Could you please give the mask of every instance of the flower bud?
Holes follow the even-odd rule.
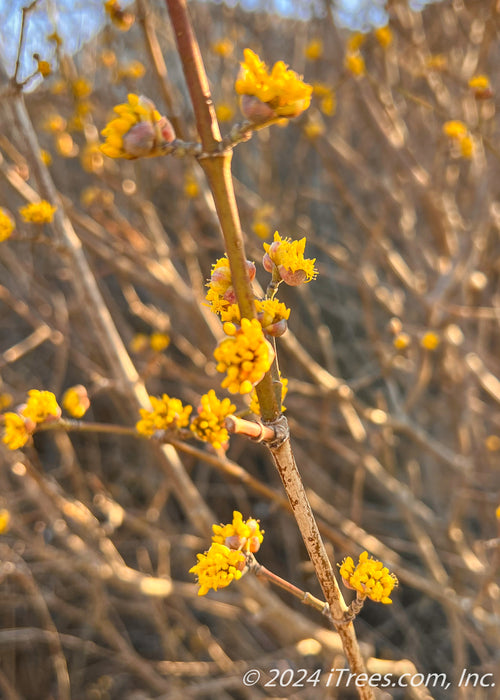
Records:
[[[274,337],[280,337],[286,332],[287,328],[287,319],[280,319],[280,320],[265,327],[263,327],[264,334]]]
[[[136,124],[123,136],[123,146],[124,150],[127,154],[135,157],[148,156],[154,148],[155,142],[155,128],[152,123],[144,121]]]
[[[250,281],[252,282],[256,275],[256,268],[255,263],[251,262],[253,261],[246,260],[246,266]]]
[[[293,272],[287,268],[283,265],[279,265],[278,269],[281,279],[287,284],[291,286],[298,286],[304,283],[307,277],[305,270],[300,269]]]
[[[27,432],[31,433],[35,430],[36,426],[36,422],[29,418],[23,415],[23,411],[27,406],[28,405],[25,403],[18,405],[14,412],[20,415],[24,422]]]
[[[170,143],[175,140],[176,136],[174,129],[171,123],[167,118],[163,116],[156,124],[156,128],[159,132],[161,137],[161,141],[165,143]]]
[[[264,256],[262,261],[264,269],[268,272],[272,274],[275,266],[269,254],[266,252]]]
[[[224,294],[222,298],[230,304],[234,304],[237,303],[237,299],[236,294],[234,289],[231,285]]]
[[[251,95],[242,95],[240,102],[240,108],[244,117],[255,124],[262,124],[275,118],[276,115],[273,109],[267,104],[263,102],[256,97]]]
[[[261,543],[258,537],[256,536],[248,538],[247,543],[248,550],[252,553],[256,553],[260,548]]]
[[[214,270],[211,276],[210,281],[212,288],[223,288],[227,289],[231,283],[231,273],[229,267],[219,267]]]

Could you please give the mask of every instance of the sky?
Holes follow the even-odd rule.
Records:
[[[21,80],[34,71],[35,63],[32,57],[33,52],[38,52],[41,57],[50,61],[55,46],[46,40],[46,36],[53,32],[56,26],[64,41],[66,51],[73,53],[100,30],[106,20],[103,0],[39,0],[37,7],[29,16],[20,73]],[[384,8],[385,0],[337,0],[336,18],[339,25],[348,27],[354,30],[368,30],[374,26],[382,26],[388,21]],[[21,9],[30,4],[30,0],[0,0],[0,55],[9,75],[13,75],[21,18]],[[246,10],[256,10],[262,8],[271,9],[285,16],[296,16],[307,18],[316,0],[238,0]],[[429,0],[410,0],[410,4],[416,9],[421,9]],[[120,4],[123,8],[130,4],[131,0],[121,0]],[[236,0],[226,0],[227,4],[236,4]]]

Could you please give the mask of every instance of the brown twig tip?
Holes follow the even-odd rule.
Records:
[[[264,441],[268,442],[274,440],[276,436],[274,429],[267,426],[259,422],[249,421],[237,417],[233,415],[226,416],[225,422],[226,428],[230,434],[239,434],[244,435],[256,441],[260,442]]]

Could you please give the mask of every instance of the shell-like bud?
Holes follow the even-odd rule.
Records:
[[[133,126],[123,137],[123,143],[124,151],[131,156],[138,157],[150,155],[155,145],[156,137],[155,128],[151,122],[142,121]]]
[[[304,283],[307,277],[306,272],[300,269],[294,272],[288,269],[283,265],[279,265],[278,269],[281,279],[287,284],[291,286],[298,286]]]
[[[268,272],[272,274],[275,266],[269,254],[266,252],[263,258],[262,262],[264,269]]]
[[[175,140],[176,136],[174,129],[170,121],[164,116],[156,123],[156,127],[159,132],[161,136],[161,140],[165,143],[170,143]]]
[[[263,102],[256,97],[251,95],[242,95],[240,102],[240,108],[244,117],[255,124],[262,124],[275,118],[276,115],[273,109],[267,104]]]
[[[246,260],[246,265],[249,276],[250,282],[251,280],[252,282],[256,275],[256,267],[254,263],[252,261]]]
[[[264,334],[274,337],[279,337],[285,333],[287,329],[287,319],[281,319],[280,320],[267,326],[263,328]]]
[[[227,289],[223,296],[223,299],[231,304],[233,304],[237,303],[237,299],[235,291],[233,287],[232,286]]]

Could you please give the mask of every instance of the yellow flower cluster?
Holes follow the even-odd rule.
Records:
[[[62,406],[68,414],[75,418],[82,418],[90,406],[90,400],[89,400],[86,388],[82,385],[76,385],[66,390],[62,399]]]
[[[151,437],[157,431],[166,430],[173,427],[179,429],[188,425],[189,421],[189,417],[192,411],[192,406],[188,405],[184,406],[178,398],[170,398],[167,394],[163,394],[162,397],[149,396],[152,407],[152,410],[140,409],[141,420],[137,421],[136,428],[139,434]]]
[[[0,207],[0,242],[8,239],[11,235],[15,228],[15,223],[13,219],[8,212],[4,209]]]
[[[255,97],[270,108],[268,119],[279,117],[293,117],[297,116],[309,107],[312,91],[312,87],[302,81],[301,77],[292,70],[289,70],[283,61],[278,61],[273,67],[270,73],[265,63],[251,49],[244,49],[244,60],[241,64],[241,70],[235,85],[235,90],[239,95]]]
[[[233,42],[227,37],[219,40],[213,43],[211,47],[212,51],[219,56],[224,58],[229,56],[233,52],[234,46]]]
[[[311,61],[315,61],[321,58],[323,54],[323,42],[319,39],[312,39],[307,45],[304,52],[306,58]]]
[[[260,406],[258,398],[257,393],[254,389],[251,395],[251,402],[250,400],[249,410],[256,415],[259,416],[261,415]],[[281,377],[280,373],[281,389],[281,400],[282,404],[281,408],[282,412],[286,412],[286,408],[283,403],[288,391],[288,379]]]
[[[389,26],[385,26],[375,29],[374,34],[376,39],[382,48],[386,49],[391,45],[393,40],[393,36],[392,31]]]
[[[220,449],[227,445],[229,439],[229,435],[225,425],[225,418],[236,410],[235,405],[231,403],[230,399],[226,398],[219,400],[216,395],[214,390],[210,390],[209,392],[201,397],[200,404],[197,410],[198,415],[191,421],[190,428],[199,440],[211,443],[216,449]]]
[[[61,414],[61,409],[58,404],[55,395],[49,391],[42,391],[33,389],[28,392],[28,398],[25,406],[21,412],[23,416],[37,424],[50,420],[58,419]]]
[[[472,138],[466,125],[461,120],[451,120],[444,123],[443,128],[443,132],[450,140],[458,145],[462,158],[469,159],[473,156],[474,146]]]
[[[470,79],[468,83],[469,87],[473,90],[476,99],[487,99],[493,96],[490,80],[486,75],[482,74],[477,74]]]
[[[264,247],[266,253],[263,260],[264,267],[267,271],[272,273],[275,267],[276,267],[282,280],[289,285],[294,286],[313,280],[317,276],[317,271],[314,266],[315,259],[308,259],[304,258],[306,238],[296,241],[286,238],[281,238],[280,234],[276,231],[274,235],[274,240],[272,244],[263,243]]]
[[[31,203],[19,209],[19,212],[26,223],[43,224],[52,222],[57,207],[52,205],[47,200],[42,200],[39,202]]]
[[[127,11],[122,10],[117,0],[106,0],[103,7],[114,25],[121,31],[128,31],[134,22],[135,19],[133,14]]]
[[[256,384],[261,381],[265,374],[270,369],[275,353],[270,343],[265,339],[261,325],[257,319],[250,320],[243,317],[239,330],[234,324],[228,323],[224,324],[225,333],[231,336],[220,343],[214,352],[218,371],[228,373],[222,384],[222,388],[227,388],[230,393],[239,393],[244,394],[249,393]]]
[[[427,331],[422,337],[420,341],[421,347],[430,351],[436,350],[440,343],[440,338],[435,332],[431,331]]]
[[[31,435],[31,431],[28,428],[26,420],[18,414],[13,412],[7,412],[1,416],[3,427],[3,433],[2,440],[7,447],[12,450],[16,450],[24,446],[27,442]]]
[[[45,60],[37,60],[37,70],[41,75],[43,78],[48,77],[51,73],[51,67],[49,62]]]
[[[114,111],[118,116],[113,118],[100,133],[107,139],[105,143],[101,145],[102,152],[112,158],[122,158],[131,159],[159,155],[164,144],[172,142],[175,138],[175,134],[169,121],[156,110],[154,104],[147,98],[130,93],[127,102],[114,107]]]
[[[254,553],[259,549],[264,537],[264,531],[260,529],[259,521],[251,517],[244,522],[241,512],[237,511],[233,511],[233,519],[230,524],[212,525],[213,533],[212,542],[225,545],[232,549]]]
[[[203,554],[197,553],[198,563],[188,571],[197,576],[199,588],[198,595],[204,595],[211,589],[216,591],[220,588],[226,587],[234,580],[240,579],[245,565],[245,555],[240,551],[232,549],[222,544],[217,543],[213,543],[208,551]]]
[[[3,431],[2,441],[6,444],[9,449],[14,450],[21,448],[26,444],[38,424],[46,422],[58,420],[61,415],[61,410],[53,393],[48,391],[30,390],[25,404],[19,408],[19,413],[13,412],[8,412],[2,415]]]
[[[356,590],[360,598],[369,598],[376,602],[380,602],[391,605],[392,601],[389,597],[394,587],[398,585],[398,581],[395,575],[389,572],[387,568],[383,566],[382,562],[369,557],[368,553],[365,550],[359,557],[358,563],[355,567],[353,560],[350,556],[346,557],[340,566],[340,573],[345,585],[349,588]]]
[[[366,66],[363,57],[359,51],[353,52],[347,52],[344,58],[344,66],[350,73],[356,77],[360,77],[366,75]]]
[[[263,300],[256,300],[255,304],[257,311],[257,317],[266,333],[270,327],[284,320],[288,320],[291,310],[283,303],[276,299],[265,299]]]
[[[223,102],[216,106],[216,115],[219,122],[227,122],[234,118],[235,111],[231,105],[225,102]]]

